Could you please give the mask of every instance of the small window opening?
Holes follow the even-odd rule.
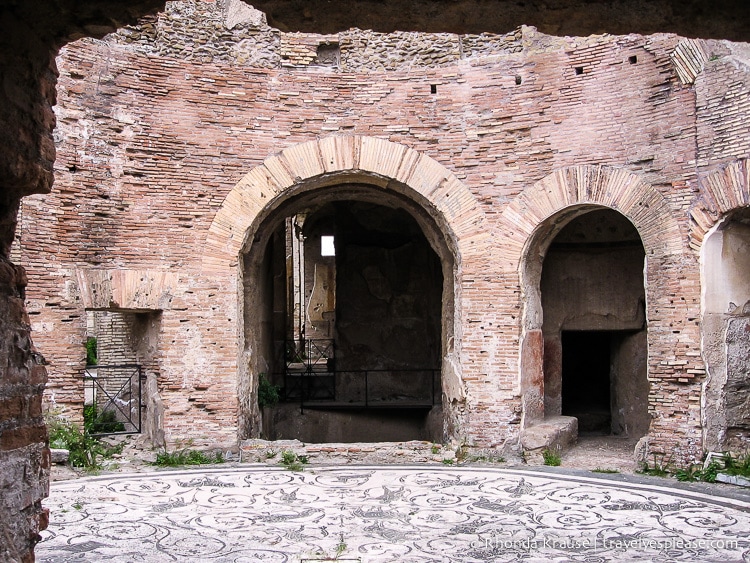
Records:
[[[582,67],[575,67],[575,73],[576,75],[580,75],[583,74],[584,70],[584,68]]]
[[[321,256],[335,256],[334,236],[327,235],[329,236],[323,235],[325,236],[321,236]]]
[[[628,58],[630,64],[636,64],[637,62],[637,56],[635,55],[633,55]]]
[[[437,92],[437,85],[433,84],[431,85],[430,86],[430,90],[431,94],[436,94]]]
[[[515,78],[515,84],[517,85],[521,85],[522,83],[522,78],[520,75],[516,75]]]

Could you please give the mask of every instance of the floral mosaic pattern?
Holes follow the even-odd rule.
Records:
[[[521,470],[485,468],[395,467],[317,468],[295,473],[279,469],[243,467],[199,472],[164,472],[88,479],[55,483],[45,504],[51,509],[51,523],[36,551],[38,562],[62,563],[72,561],[151,562],[184,561],[293,563],[320,560],[375,562],[552,562],[648,561],[653,562],[699,561],[750,562],[750,503],[646,484],[631,484],[603,479]]]

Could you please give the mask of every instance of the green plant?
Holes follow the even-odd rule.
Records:
[[[542,453],[544,465],[551,466],[561,466],[561,457],[558,452],[553,451],[549,449],[545,449]]]
[[[49,436],[50,448],[65,449],[69,452],[68,462],[71,466],[85,468],[89,470],[101,469],[99,458],[106,458],[122,451],[122,445],[109,446],[82,431],[74,424],[62,417],[53,415],[47,415],[46,420]]]
[[[442,462],[445,465],[454,465],[455,461],[454,459],[450,459],[446,458],[447,459],[443,459]]]
[[[615,474],[619,473],[619,470],[615,469],[603,468],[598,468],[591,470],[591,471],[595,473],[610,474]]]
[[[715,462],[711,462],[708,466],[703,469],[701,476],[701,480],[711,483],[715,482],[720,469],[720,465]]]
[[[469,458],[469,462],[477,462],[498,463],[503,463],[507,460],[504,457],[495,455],[474,455]]]
[[[490,463],[505,463],[505,459],[503,456],[494,454],[491,449],[487,453],[474,455],[469,457],[468,461],[475,463],[479,462]]]
[[[735,458],[729,453],[724,454],[724,468],[721,472],[729,475],[747,477],[745,478],[750,478],[750,452],[749,452]]]
[[[166,450],[158,453],[153,465],[164,467],[175,467],[189,465],[196,465],[217,464],[225,462],[222,452],[216,452],[212,455],[199,450],[190,450],[186,449],[170,452]]]
[[[98,361],[97,346],[97,339],[94,337],[88,337],[86,341],[86,365],[88,366],[97,365]]]
[[[689,467],[677,469],[674,474],[675,478],[679,481],[684,482],[692,482],[702,480],[703,471],[700,465],[696,464],[691,464]]]
[[[309,463],[307,455],[298,456],[294,451],[286,450],[281,453],[281,459],[279,463],[289,470],[297,472],[304,470],[304,466]]]
[[[639,473],[652,476],[665,477],[670,474],[669,468],[671,457],[666,457],[665,454],[660,454],[654,453],[653,456],[654,462],[653,466],[649,465],[648,462],[643,462],[641,468],[638,472]]]
[[[274,406],[279,403],[280,395],[280,387],[271,383],[266,377],[264,373],[261,373],[259,378],[258,391],[258,404],[260,408]]]
[[[84,406],[83,417],[84,415],[84,432],[87,434],[109,434],[125,431],[125,425],[121,422],[117,420],[115,411],[107,410],[99,413],[96,404],[89,404]]]
[[[340,539],[339,543],[336,548],[336,552],[334,558],[335,559],[337,560],[346,550],[347,549],[347,545],[344,540],[343,535],[342,533]]]
[[[431,447],[431,453],[434,455],[439,453],[441,448],[438,444],[433,444]]]

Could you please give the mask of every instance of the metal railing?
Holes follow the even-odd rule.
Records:
[[[87,433],[92,436],[99,436],[119,434],[133,434],[141,432],[142,407],[142,382],[145,377],[139,364],[122,364],[120,365],[107,365],[87,366],[84,375],[84,422]]]
[[[395,370],[377,369],[375,370],[350,370],[327,372],[305,372],[285,374],[285,400],[289,402],[299,402],[301,407],[310,406],[328,406],[340,408],[352,407],[367,408],[408,408],[431,407],[441,402],[440,369],[413,369]]]
[[[440,370],[434,369],[375,369],[373,370],[349,370],[336,372],[337,387],[339,391],[336,400],[342,403],[365,407],[416,407],[433,406],[440,403]]]
[[[284,395],[286,401],[306,400],[312,398],[326,400],[335,398],[334,359],[335,355],[333,339],[299,339],[284,342]]]
[[[303,339],[283,342],[284,364],[284,388],[283,399],[287,402],[299,402],[301,407],[309,406],[343,408],[351,407],[364,408],[386,407],[401,408],[413,407],[420,408],[433,406],[441,402],[440,370],[431,368],[344,370],[336,370],[334,341],[330,339]]]

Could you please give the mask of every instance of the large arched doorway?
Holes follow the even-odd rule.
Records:
[[[442,277],[442,299],[440,315],[440,387],[441,405],[430,410],[428,427],[442,430],[434,440],[464,440],[471,430],[467,400],[468,380],[476,381],[476,374],[494,361],[486,356],[487,332],[462,327],[462,320],[473,313],[499,278],[494,272],[492,237],[483,211],[472,193],[442,164],[405,146],[376,138],[357,136],[333,136],[289,147],[250,170],[231,190],[214,217],[206,237],[200,272],[228,294],[237,295],[238,328],[236,357],[239,440],[262,436],[258,391],[260,378],[273,372],[274,341],[285,336],[280,329],[286,310],[282,291],[281,305],[273,299],[273,252],[267,252],[269,242],[276,232],[278,244],[284,246],[283,224],[293,217],[335,201],[357,201],[405,210],[416,221],[433,252],[439,257]],[[513,428],[487,424],[489,431],[481,436],[483,443],[503,443],[514,438]],[[512,416],[513,405],[500,405],[497,410],[476,412],[475,419]],[[251,278],[258,283],[244,283]]]
[[[243,253],[244,337],[248,381],[255,380],[255,385],[270,385],[278,390],[281,402],[262,412],[262,435],[270,439],[298,439],[305,442],[366,442],[419,440],[443,441],[441,362],[452,333],[451,306],[453,299],[453,281],[454,261],[444,236],[430,216],[409,198],[362,183],[343,183],[305,192],[282,203],[255,228],[255,233]],[[253,417],[250,408],[244,416]]]
[[[647,336],[645,310],[644,269],[644,248],[637,230],[629,220],[619,213],[609,209],[595,208],[580,211],[554,237],[544,257],[540,285],[543,318],[542,329],[544,341],[544,409],[547,416],[561,415],[577,417],[579,434],[608,434],[640,437],[648,431]]]

